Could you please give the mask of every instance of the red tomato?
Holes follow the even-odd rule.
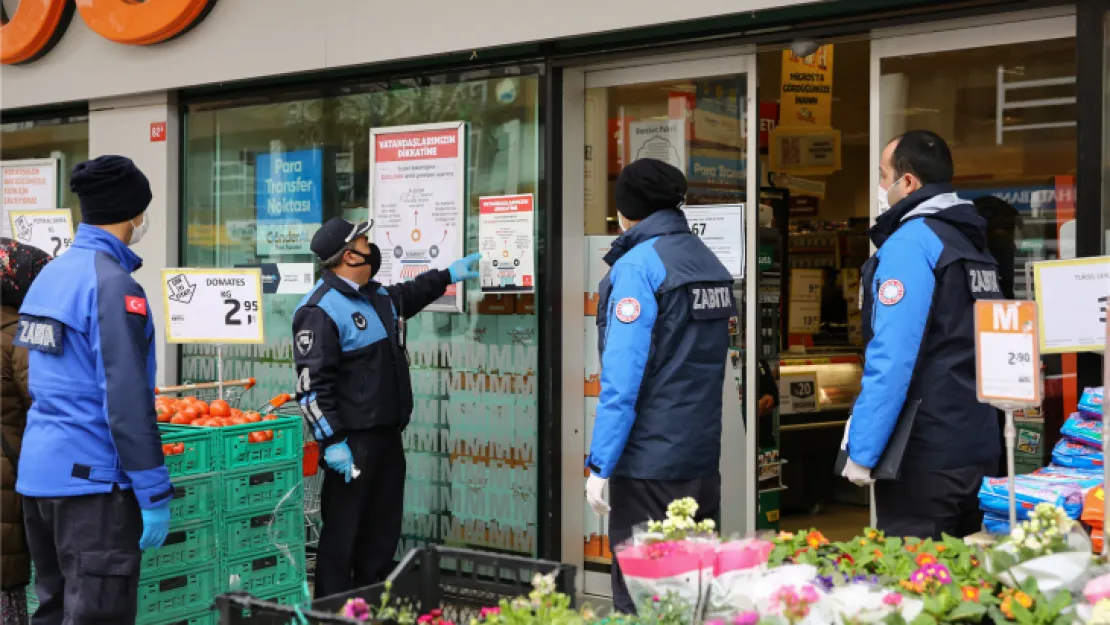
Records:
[[[162,423],[168,423],[172,420],[173,413],[166,411],[162,411],[157,413],[157,422]]]
[[[274,434],[273,430],[266,430],[265,433],[266,437],[268,441],[272,441],[274,438]]]
[[[199,399],[194,402],[194,407],[198,410],[199,414],[204,415],[209,414],[210,409],[209,404]]]
[[[186,425],[191,423],[195,420],[193,418],[189,418],[186,414],[182,413],[177,413],[170,419],[170,423],[175,425],[186,424]]]
[[[251,443],[255,443],[264,442],[266,439],[264,433],[260,431],[253,431],[248,436],[248,441]]]
[[[190,422],[200,417],[201,415],[196,406],[190,406],[181,410],[180,414],[188,418]]]
[[[276,420],[278,419],[278,415],[273,413],[271,413],[261,418],[262,421],[271,421]]]
[[[231,417],[227,419],[228,424],[234,426],[247,424],[248,422],[246,418],[239,416],[241,417]]]
[[[184,442],[177,442],[172,444],[173,455],[180,454],[184,453]]]
[[[244,416],[248,422],[252,423],[256,423],[261,422],[262,418],[260,414],[252,411],[253,412],[248,412],[244,414]]]
[[[209,413],[214,417],[225,417],[232,416],[232,411],[227,401],[220,399],[212,401],[209,408]]]

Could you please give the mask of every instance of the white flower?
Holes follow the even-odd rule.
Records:
[[[1041,522],[1035,519],[1029,522],[1028,529],[1030,533],[1035,533],[1039,532],[1041,528]]]
[[[1019,543],[1025,540],[1025,532],[1021,525],[1012,529],[1010,537],[1015,542]]]
[[[1037,551],[1043,546],[1036,536],[1031,536],[1026,539],[1025,543],[1025,547],[1032,551]]]

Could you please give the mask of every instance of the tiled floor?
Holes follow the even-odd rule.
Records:
[[[823,509],[817,514],[804,514],[783,516],[780,523],[782,530],[793,532],[817,527],[829,540],[836,541],[847,540],[857,535],[869,524],[870,512],[868,507],[845,504],[834,504]]]

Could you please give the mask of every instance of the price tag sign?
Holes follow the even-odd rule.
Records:
[[[779,386],[780,396],[780,413],[785,414],[792,414],[814,412],[817,408],[817,382],[815,373],[804,373],[800,374],[786,375],[781,377]]]
[[[788,332],[792,334],[816,334],[820,332],[823,271],[819,269],[792,269],[791,273]]]
[[[1012,409],[1019,406],[1039,405],[1041,400],[1039,371],[1040,365],[1037,331],[1037,304],[1032,301],[1015,301],[994,300],[976,302],[975,312],[977,378],[977,394],[980,401],[1005,409]]]
[[[55,257],[66,251],[72,245],[73,233],[71,211],[64,209],[55,210],[8,210],[13,238],[20,243],[33,246]]]
[[[172,343],[262,343],[264,339],[262,310],[262,276],[259,268],[217,269],[178,268],[162,270],[163,300],[166,313],[166,326],[167,340]]]

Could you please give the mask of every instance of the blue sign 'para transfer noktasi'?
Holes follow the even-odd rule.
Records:
[[[256,246],[258,255],[308,254],[311,237],[322,222],[323,204],[322,186],[323,154],[322,149],[308,149],[289,152],[271,152],[257,153],[255,161],[255,196],[257,225]]]

